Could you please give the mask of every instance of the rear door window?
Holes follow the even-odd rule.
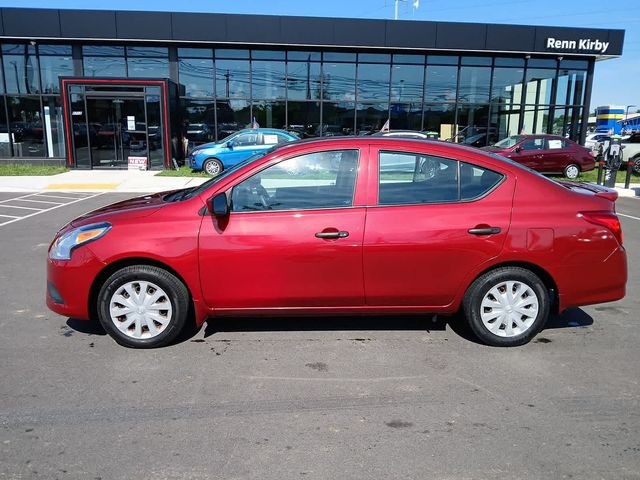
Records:
[[[520,146],[523,151],[528,151],[543,150],[545,147],[545,138],[535,138],[524,141]]]

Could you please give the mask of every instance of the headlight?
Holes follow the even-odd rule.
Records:
[[[98,239],[105,235],[111,228],[111,224],[106,222],[93,224],[83,226],[70,231],[62,235],[55,240],[49,252],[49,258],[55,260],[70,260],[73,249],[79,246]]]

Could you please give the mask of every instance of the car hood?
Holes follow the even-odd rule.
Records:
[[[167,191],[154,194],[137,197],[109,205],[87,213],[73,220],[70,225],[75,227],[93,223],[112,220],[116,216],[119,218],[140,218],[148,216],[154,213],[168,203],[163,200],[163,198],[174,191]]]
[[[221,145],[217,142],[210,142],[208,143],[202,144],[197,146],[193,151],[194,153],[200,150],[208,149],[217,148]]]

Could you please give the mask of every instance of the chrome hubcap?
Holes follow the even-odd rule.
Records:
[[[577,177],[579,173],[578,168],[574,166],[567,168],[567,177],[570,178],[577,178]]]
[[[218,163],[216,162],[208,162],[206,165],[206,170],[208,174],[212,175],[216,175],[220,173],[220,167]]]
[[[530,286],[522,282],[514,281],[506,281],[498,284],[489,290],[482,300],[480,312],[483,325],[492,333],[500,337],[514,337],[527,331],[533,324],[538,314],[539,308],[539,301],[537,296]]]
[[[155,337],[164,331],[172,319],[172,307],[168,296],[165,291],[155,284],[147,281],[131,281],[118,288],[111,298],[109,305],[111,320],[120,331],[129,337],[137,339],[146,339]]]

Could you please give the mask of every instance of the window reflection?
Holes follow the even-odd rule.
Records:
[[[425,102],[455,102],[456,98],[457,72],[457,67],[449,66],[431,66],[427,66],[425,88]]]
[[[381,64],[361,64],[358,66],[357,79],[358,86],[357,95],[359,101],[374,100],[379,100],[388,98],[389,92],[389,88],[390,66]]]
[[[294,132],[302,138],[306,138],[319,135],[320,113],[320,102],[288,101],[288,122],[287,129]]]
[[[356,68],[355,64],[345,63],[323,63],[323,95],[325,100],[330,100],[351,102],[355,102],[355,80]]]
[[[39,68],[39,64],[35,52],[35,48],[29,45],[2,45],[3,54],[4,74],[7,93],[28,94],[40,93]]]
[[[185,87],[185,95],[192,97],[214,97],[213,67],[213,60],[209,59],[186,59],[184,58],[179,61],[179,83]]]
[[[286,106],[284,101],[275,102],[265,101],[261,101],[259,102],[254,102],[253,107],[252,114],[255,119],[262,128],[276,128],[280,129],[284,127],[286,122],[285,118]]]
[[[289,100],[308,100],[321,98],[321,76],[320,63],[310,61],[296,62],[289,61],[287,65],[287,94]],[[310,54],[308,58],[312,58]]]
[[[356,135],[369,135],[379,131],[387,120],[389,105],[385,103],[363,104],[359,103],[356,115]]]
[[[527,89],[526,90],[526,103],[535,104],[551,104],[551,98],[552,84],[555,77],[555,70],[547,69],[535,69],[527,69],[526,78]]]
[[[252,97],[255,99],[285,99],[285,63],[274,61],[252,61]]]
[[[218,97],[229,98],[251,98],[251,91],[249,61],[241,60],[216,60],[215,68],[216,70],[216,91]]]
[[[476,103],[489,101],[489,90],[491,69],[483,67],[461,67],[460,72],[460,80],[458,94],[458,101],[463,102]]]

